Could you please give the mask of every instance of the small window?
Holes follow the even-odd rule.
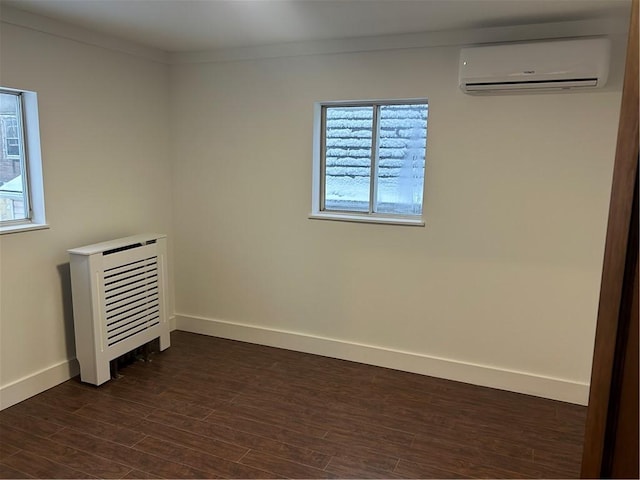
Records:
[[[398,224],[424,225],[422,218],[427,130],[428,104],[426,99],[406,101],[355,102],[345,103],[317,103],[315,124],[313,197],[311,218]]]
[[[10,157],[20,157],[20,139],[18,138],[8,138],[6,141],[6,146],[7,156]]]
[[[41,168],[40,147],[38,125],[37,98],[35,93],[11,89],[0,88],[0,142],[1,146],[0,157],[0,233],[9,233],[26,229],[41,228],[45,227]]]
[[[6,155],[10,157],[20,157],[20,141],[19,115],[11,113],[5,114],[3,111],[2,116],[2,134],[4,139],[4,143]],[[11,105],[10,111],[16,109],[17,105]],[[16,103],[12,101],[11,103]]]

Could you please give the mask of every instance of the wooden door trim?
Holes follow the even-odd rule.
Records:
[[[628,319],[623,314],[625,299],[625,273],[629,267],[628,249],[639,248],[630,241],[635,186],[638,170],[638,0],[633,0],[632,5],[624,82],[608,221],[593,361],[581,477],[586,478],[602,478],[605,459],[603,453],[606,449],[607,423],[611,406],[611,389],[614,376],[618,338],[628,327]]]

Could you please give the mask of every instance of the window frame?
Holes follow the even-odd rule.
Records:
[[[48,228],[45,217],[41,149],[40,144],[39,119],[36,92],[0,86],[0,93],[14,95],[18,98],[19,111],[18,116],[18,127],[22,135],[20,139],[20,146],[22,154],[20,158],[26,218],[0,221],[0,235],[24,231]]]
[[[413,226],[425,226],[424,213],[424,202],[426,185],[423,181],[422,211],[421,215],[409,215],[373,212],[373,207],[377,194],[379,155],[379,116],[377,112],[381,106],[396,105],[417,105],[422,104],[429,105],[428,98],[408,98],[410,99],[339,101],[314,102],[312,186],[312,211],[307,218],[314,219]],[[364,107],[362,106],[372,107],[374,111],[372,123],[372,150],[370,170],[369,212],[326,210],[325,205],[326,171],[326,109],[332,107]]]

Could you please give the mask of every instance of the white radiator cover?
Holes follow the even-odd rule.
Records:
[[[169,325],[166,312],[167,286],[166,261],[166,234],[142,234],[69,250],[70,260],[76,351],[83,382],[99,385],[110,379],[110,361],[156,338],[160,338],[160,349],[164,350],[170,346]]]

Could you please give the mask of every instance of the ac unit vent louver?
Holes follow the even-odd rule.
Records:
[[[118,357],[156,338],[160,338],[161,351],[170,346],[169,331],[165,307],[166,291],[166,239],[164,235],[148,234],[134,236],[70,250],[75,334],[77,358],[80,364],[82,381],[98,385],[110,379],[109,362]]]

